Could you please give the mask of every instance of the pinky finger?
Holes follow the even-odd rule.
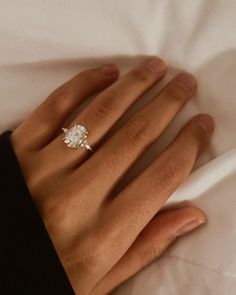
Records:
[[[103,279],[99,282],[94,290],[93,289],[92,295],[99,295],[106,294],[150,263],[161,256],[164,251],[179,237],[191,231],[206,222],[206,216],[200,209],[192,207],[184,208],[171,209],[162,212],[153,218],[140,234],[126,253]]]

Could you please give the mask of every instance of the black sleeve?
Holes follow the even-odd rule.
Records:
[[[18,295],[75,295],[46,230],[26,185],[15,154],[10,142],[10,132],[6,132],[0,136],[0,229],[1,227],[0,237],[0,294],[5,295],[11,294]]]

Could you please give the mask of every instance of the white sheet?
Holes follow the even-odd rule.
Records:
[[[53,89],[82,69],[105,61],[116,61],[123,72],[141,59],[143,55],[161,55],[170,65],[170,77],[180,68],[192,71],[199,80],[199,90],[197,96],[192,100],[169,128],[167,132],[149,152],[149,156],[136,167],[136,172],[168,143],[187,119],[197,112],[210,112],[216,119],[216,131],[211,146],[198,162],[195,171],[189,179],[173,196],[172,200],[194,199],[198,205],[205,209],[209,217],[209,224],[196,233],[180,241],[166,253],[165,257],[148,267],[116,290],[115,294],[183,295],[188,294],[194,295],[223,294],[232,295],[236,293],[236,256],[235,252],[236,236],[236,203],[235,199],[236,185],[236,138],[235,134],[236,112],[235,82],[236,76],[236,33],[235,22],[236,0],[118,0],[83,1],[69,0],[36,1],[24,0],[0,0],[0,130],[15,126]]]

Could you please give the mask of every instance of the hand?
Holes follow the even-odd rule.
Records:
[[[133,103],[150,88],[165,76],[166,67],[163,61],[157,58],[151,58],[116,81],[119,74],[116,65],[110,65],[82,72],[56,90],[12,133],[11,140],[23,172],[25,179],[52,241],[76,294],[91,295],[100,295],[105,294],[159,256],[176,238],[206,222],[206,216],[201,210],[190,206],[160,211],[163,205],[170,196],[188,176],[200,152],[204,150],[209,143],[213,130],[213,121],[210,116],[201,114],[193,118],[181,131],[165,151],[139,176],[114,197],[112,193],[117,184],[133,164],[160,135],[178,112],[196,91],[196,82],[192,74],[182,73],[176,76],[154,97],[152,101],[135,114],[105,143],[102,139],[108,131],[127,109]],[[71,126],[76,122],[85,126],[89,133],[88,142],[94,149],[94,154],[82,148],[74,150],[67,147],[63,141],[64,133],[57,135],[68,116],[88,97],[99,92],[89,105],[80,113]]]

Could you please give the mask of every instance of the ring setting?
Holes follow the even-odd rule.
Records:
[[[91,151],[92,149],[88,143],[87,140],[88,134],[89,134],[86,128],[82,125],[75,123],[75,125],[69,129],[67,128],[62,128],[62,129],[65,134],[63,141],[69,148],[77,149],[79,147],[86,149]]]

